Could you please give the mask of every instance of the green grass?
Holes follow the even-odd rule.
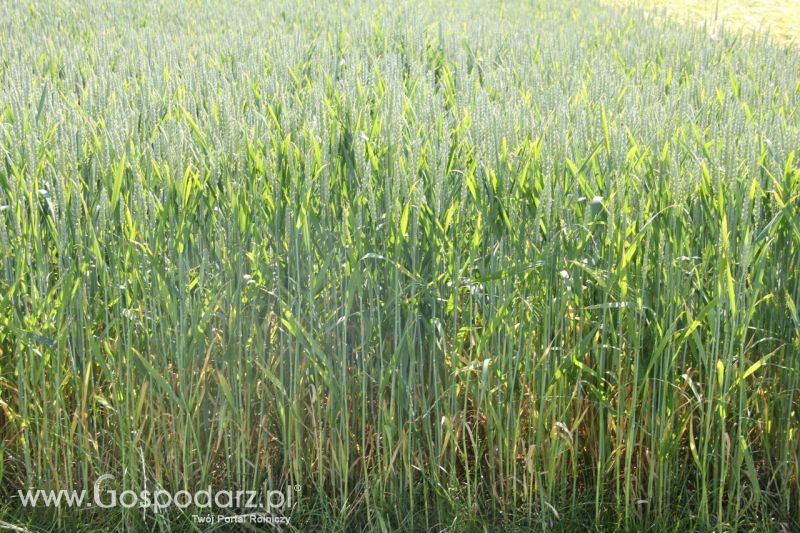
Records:
[[[58,1],[2,3],[0,14],[0,441],[2,455],[0,520],[33,529],[185,530],[194,527],[187,513],[115,509],[22,509],[18,488],[87,489],[102,474],[114,474],[118,490],[162,487],[169,491],[303,486],[291,523],[297,530],[614,530],[785,531],[800,527],[800,113],[800,62],[796,50],[730,33],[717,37],[590,1],[500,2],[143,2]]]

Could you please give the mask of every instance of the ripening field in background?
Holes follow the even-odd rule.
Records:
[[[767,34],[778,42],[800,45],[800,0],[601,0],[606,3],[619,6],[634,6],[646,9],[652,14],[671,17],[696,26],[704,27],[713,33],[727,30],[741,31],[746,34]]]
[[[115,491],[285,488],[299,486],[288,529],[353,531],[604,530],[792,531],[800,527],[800,59],[799,49],[759,36],[707,32],[598,1],[203,1],[26,1],[0,3],[0,522],[34,530],[197,530],[192,508],[24,508],[18,489],[87,489],[108,473]]]

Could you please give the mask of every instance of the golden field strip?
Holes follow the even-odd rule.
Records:
[[[707,26],[713,34],[723,27],[731,31],[742,31],[747,34],[767,32],[771,38],[782,43],[797,43],[800,35],[800,0],[722,0],[718,1],[708,0],[608,0],[608,3],[619,5],[632,5],[645,8],[687,22]]]

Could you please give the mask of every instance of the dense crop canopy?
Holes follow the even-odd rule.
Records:
[[[571,528],[599,521],[613,528],[666,527],[716,529],[796,527],[800,505],[800,170],[800,74],[797,50],[725,33],[714,36],[590,1],[496,2],[98,2],[5,2],[0,8],[0,445],[3,457],[0,517],[24,522],[33,516],[15,505],[18,487],[81,488],[110,472],[122,489],[303,486],[291,518],[298,528],[469,530],[482,523]],[[58,512],[62,525],[76,518],[99,526],[160,527],[189,518],[127,509],[87,509]]]

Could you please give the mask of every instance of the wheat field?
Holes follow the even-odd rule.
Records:
[[[766,35],[777,42],[797,46],[800,38],[800,0],[602,0],[611,5],[620,6],[629,6],[654,16],[671,18],[692,26],[704,28],[713,36],[723,31],[734,33]]]
[[[210,1],[27,0],[0,3],[0,525],[19,531],[221,531],[262,527],[215,519],[244,515],[241,505],[214,511],[214,524],[203,523],[195,507],[139,505],[141,491],[284,490],[292,495],[280,530],[369,531],[788,531],[800,529],[800,62],[796,48],[760,33],[708,32],[639,10],[592,1]],[[24,490],[89,490],[102,479],[106,491],[129,492],[135,505],[25,505]]]

